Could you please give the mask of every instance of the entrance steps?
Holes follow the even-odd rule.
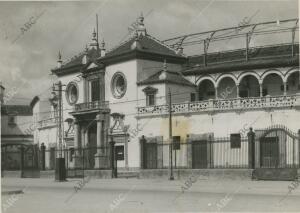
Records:
[[[135,171],[118,171],[118,178],[127,178],[125,179],[132,178],[139,178],[139,172]]]
[[[252,174],[252,179],[261,180],[265,180],[284,181],[291,181],[295,180],[300,177],[298,176],[300,175],[299,172],[297,168],[255,168]]]

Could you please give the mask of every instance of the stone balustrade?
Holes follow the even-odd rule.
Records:
[[[280,96],[251,97],[247,98],[223,99],[213,99],[201,101],[193,102],[176,103],[172,104],[172,111],[174,114],[183,113],[210,112],[213,112],[231,110],[250,110],[254,109],[275,108],[284,108],[289,107],[291,108],[295,106],[300,106],[300,97],[299,93],[294,95]],[[168,105],[158,105],[154,106],[138,107],[138,116],[167,114],[169,109]]]
[[[107,101],[94,101],[92,102],[88,102],[77,104],[76,103],[74,111],[76,112],[88,110],[101,109],[108,109],[109,107],[109,102]]]
[[[57,125],[57,118],[50,118],[46,119],[38,121],[38,128],[44,128],[51,127]]]

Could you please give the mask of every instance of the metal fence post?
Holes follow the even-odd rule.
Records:
[[[300,168],[300,128],[298,131],[298,162],[299,160],[298,168]]]
[[[46,148],[43,142],[41,145],[41,168],[44,172],[45,168],[45,150]]]
[[[146,140],[144,135],[142,135],[142,138],[140,140],[140,154],[141,152],[140,156],[141,160],[140,158],[141,166],[140,164],[141,168],[141,169],[145,169],[144,162],[144,154],[145,144]]]
[[[248,167],[252,169],[256,168],[255,167],[255,132],[254,134],[253,130],[251,126],[249,129],[248,135],[247,133],[248,139]]]
[[[20,164],[21,176],[22,178],[24,167],[24,147],[25,146],[21,145],[20,152]]]
[[[115,141],[114,143],[113,138],[110,142],[110,148],[111,162],[112,178],[116,178],[116,174],[115,163],[115,147],[114,149]]]

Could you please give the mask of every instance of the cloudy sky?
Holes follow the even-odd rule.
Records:
[[[95,24],[95,14],[98,13],[100,22],[100,39],[104,38],[108,50],[125,39],[128,34],[128,28],[142,11],[145,16],[145,23],[148,33],[161,40],[185,34],[199,32],[221,28],[236,26],[247,16],[255,15],[251,21],[253,23],[294,18],[298,17],[298,5],[297,0],[266,0],[252,1],[236,0],[232,1],[222,0],[210,0],[206,1],[194,0],[102,0],[104,1],[66,2],[0,2],[0,80],[6,88],[6,92],[15,93],[12,100],[7,103],[14,104],[28,104],[35,95],[44,95],[56,77],[50,75],[50,70],[56,66],[58,50],[62,51],[63,61],[82,51],[91,40],[91,34]],[[30,21],[35,23],[26,28],[24,25]]]

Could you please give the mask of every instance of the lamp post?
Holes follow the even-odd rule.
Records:
[[[62,122],[63,124],[62,117],[62,84],[60,80],[56,85],[58,86],[57,90],[54,87],[53,89],[53,98],[49,101],[53,101],[53,107],[57,100],[58,104],[57,103],[58,110],[58,150],[59,148],[58,157],[56,157],[56,163],[55,176],[55,180],[60,182],[65,181],[66,181],[66,174],[65,159],[62,154],[63,150],[63,133]],[[55,92],[54,91],[58,91],[58,98]]]
[[[172,132],[172,112],[171,105],[172,107],[171,98],[171,91],[169,87],[169,94],[168,92],[169,98],[169,134],[170,152],[169,151],[170,155],[170,175],[169,180],[174,180],[173,171],[173,149]]]

